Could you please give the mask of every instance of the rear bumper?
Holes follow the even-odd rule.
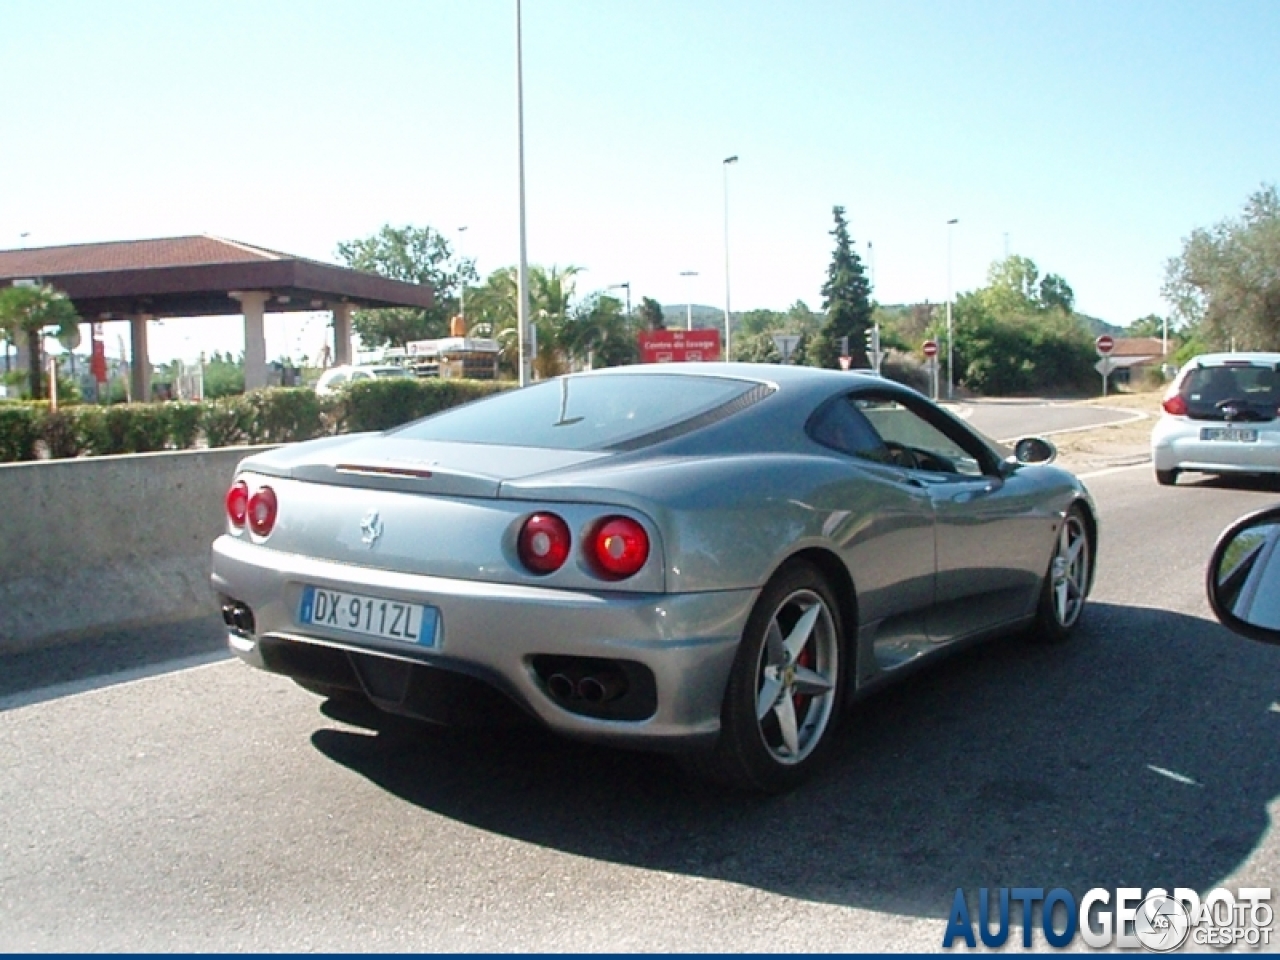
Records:
[[[1240,427],[1256,429],[1259,435],[1256,442],[1237,442],[1207,441],[1200,438],[1201,426],[1225,426],[1220,422],[1210,423],[1180,419],[1158,420],[1152,435],[1152,456],[1154,468],[1161,471],[1174,470],[1214,473],[1280,473],[1280,429],[1275,422],[1234,424]]]
[[[384,682],[369,680],[391,663],[408,665],[391,669],[417,695],[436,686],[430,678],[443,672],[466,676],[498,690],[554,731],[578,738],[675,749],[705,745],[717,736],[723,693],[743,628],[758,591],[742,590],[680,594],[590,593],[390,572],[283,553],[222,536],[213,545],[212,589],[252,610],[254,631],[230,631],[229,642],[234,653],[254,666],[300,677],[317,662],[337,670],[344,657],[379,707],[398,709]],[[296,621],[302,590],[306,584],[436,607],[441,617],[437,643],[429,649],[410,643],[373,639]],[[642,719],[617,719],[568,708],[548,690],[544,658],[586,658],[637,667],[634,675],[651,674],[653,708]]]

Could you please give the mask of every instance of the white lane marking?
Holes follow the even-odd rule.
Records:
[[[1131,415],[1123,419],[1088,425],[1040,432],[1035,436],[1046,437],[1094,430],[1112,426],[1119,426],[1149,418],[1149,414],[1139,411],[1124,411],[1114,408],[1096,408],[1111,410],[1118,413],[1127,413]],[[1022,437],[1015,437],[1008,439],[1001,439],[999,443],[1010,444]]]
[[[164,674],[212,666],[234,659],[228,651],[215,651],[97,676],[70,681],[0,697],[0,712],[12,710],[34,705],[56,699],[83,694],[107,687],[138,683]]]
[[[1149,764],[1146,766],[1151,771],[1180,783],[1188,785],[1201,786],[1198,782],[1191,778],[1167,769]]]

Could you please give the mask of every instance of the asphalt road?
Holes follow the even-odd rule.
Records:
[[[283,680],[203,652],[203,625],[187,625],[181,661],[155,660],[123,683],[87,679],[88,663],[64,671],[62,686],[0,695],[0,950],[828,951],[937,950],[955,887],[1156,886],[1280,885],[1280,842],[1270,828],[1280,790],[1280,651],[1234,637],[1211,620],[1203,594],[1203,567],[1217,532],[1239,513],[1280,499],[1280,485],[1190,482],[1159,489],[1142,465],[1087,477],[1100,506],[1103,527],[1097,586],[1080,632],[1068,645],[1045,648],[1015,637],[963,652],[859,705],[829,771],[788,797],[762,799],[728,795],[688,780],[666,759],[570,744],[532,731],[477,735],[370,729],[358,718],[325,715],[320,701]]]
[[[1003,442],[1034,434],[1051,437],[1057,434],[1128,420],[1135,416],[1132,412],[1051,399],[1017,399],[1013,400],[991,400],[958,402],[950,408],[973,427],[990,437]]]

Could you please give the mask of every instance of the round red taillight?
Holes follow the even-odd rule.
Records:
[[[568,526],[559,516],[549,513],[538,513],[529,517],[521,529],[518,539],[518,552],[521,562],[532,572],[538,574],[549,574],[559,569],[569,556],[572,540]]]
[[[1162,403],[1162,407],[1168,414],[1179,416],[1186,416],[1188,409],[1185,399],[1179,393],[1173,393],[1165,398]]]
[[[245,525],[248,508],[249,496],[247,482],[238,479],[230,488],[225,497],[225,507],[228,518],[233,527],[241,528]]]
[[[597,524],[591,542],[591,561],[601,575],[611,579],[621,579],[632,576],[642,568],[649,556],[649,538],[642,525],[628,517],[609,517]]]
[[[255,535],[266,537],[272,530],[277,519],[278,504],[276,495],[271,487],[262,487],[253,494],[249,499],[247,507],[247,519],[249,527]]]

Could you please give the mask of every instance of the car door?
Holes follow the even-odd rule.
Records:
[[[896,393],[868,394],[859,402],[896,462],[927,490],[934,509],[936,562],[934,600],[926,622],[930,642],[940,644],[1029,615],[1033,611],[1044,569],[1045,525],[1054,521],[1041,507],[1042,496],[1027,478],[1005,468],[991,447],[956,420],[921,398]]]
[[[877,669],[886,670],[902,665],[930,648],[926,619],[934,598],[935,555],[934,506],[928,486],[892,461],[882,440],[860,410],[858,395],[852,392],[829,401],[815,413],[807,428],[812,439],[848,459],[847,479],[824,493],[818,506],[829,511],[832,518],[845,518],[830,532],[853,575],[857,590],[861,643],[871,646]]]

